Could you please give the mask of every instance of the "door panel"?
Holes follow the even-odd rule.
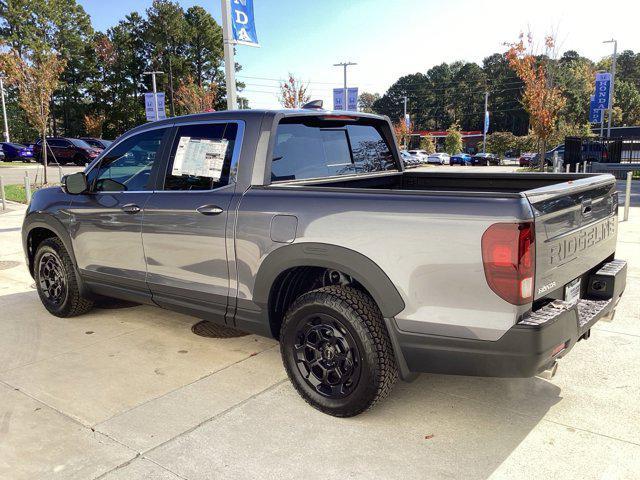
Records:
[[[234,184],[214,192],[155,192],[144,207],[143,242],[147,266],[147,281],[155,302],[164,306],[169,303],[182,304],[191,303],[193,307],[216,316],[225,314],[229,292],[229,275],[226,251],[226,224],[229,205],[234,192]],[[222,211],[216,214],[198,213],[200,207],[217,207]],[[200,209],[205,212],[211,209]]]
[[[170,128],[149,130],[123,139],[101,159],[100,163],[92,168],[87,174],[89,193],[74,197],[69,208],[72,239],[75,254],[79,267],[90,282],[110,284],[119,288],[129,288],[150,297],[146,282],[146,265],[142,243],[142,228],[143,210],[152,192],[153,181],[160,163],[156,158],[161,156],[164,137],[169,134]]]
[[[203,122],[194,124],[177,126],[174,130],[173,141],[158,185],[144,208],[142,236],[147,268],[147,283],[155,302],[164,307],[173,308],[223,323],[228,304],[229,284],[226,231],[230,205],[235,191],[235,182],[230,178],[231,164],[239,152],[236,140],[240,124],[232,122]]]
[[[143,287],[146,275],[146,268],[141,238],[142,220],[142,213],[126,212],[124,206],[137,205],[142,209],[150,196],[150,192],[101,192],[74,197],[70,210],[71,216],[71,230],[75,254],[79,268],[91,274],[103,275],[105,280],[120,281]]]

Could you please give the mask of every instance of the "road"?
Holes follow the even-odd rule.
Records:
[[[0,165],[0,174],[3,178],[5,185],[20,184],[24,183],[25,172],[27,173],[32,183],[36,182],[41,183],[44,169],[42,165],[34,163],[22,164],[19,166],[6,166],[6,164]],[[50,165],[47,169],[48,178],[49,182],[59,182],[61,176],[83,170],[84,167],[80,167],[73,165],[64,165],[59,167]]]
[[[26,269],[20,243],[20,229],[24,207],[0,215],[0,478],[13,479],[193,480],[214,478],[237,479],[331,479],[338,478],[419,480],[424,478],[515,479],[583,478],[640,479],[640,208],[632,208],[631,221],[619,223],[618,257],[630,260],[627,287],[614,319],[596,324],[588,341],[580,342],[561,362],[555,379],[497,379],[422,374],[414,383],[399,383],[390,397],[365,414],[351,419],[331,418],[312,409],[295,392],[282,369],[277,342],[252,335],[227,339],[195,336],[190,327],[199,320],[151,307],[110,301],[82,316],[68,319],[54,318],[43,309]]]

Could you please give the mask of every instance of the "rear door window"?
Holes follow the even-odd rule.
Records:
[[[180,190],[184,191],[205,190],[212,190],[227,185],[230,178],[230,166],[235,146],[238,129],[238,123],[205,123],[188,125],[178,127],[170,155],[164,185],[164,190]]]
[[[282,181],[384,171],[398,169],[390,148],[377,125],[373,124],[322,120],[317,118],[302,119],[287,119],[278,126],[272,161],[271,176],[272,181]]]

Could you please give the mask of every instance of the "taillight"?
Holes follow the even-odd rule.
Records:
[[[535,262],[535,240],[533,223],[498,223],[490,226],[484,233],[481,241],[483,262],[486,280],[491,289],[499,296],[511,304],[520,305],[531,302],[533,298]]]

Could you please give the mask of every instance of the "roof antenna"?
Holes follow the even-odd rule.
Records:
[[[323,107],[323,100],[313,100],[303,105],[302,109],[320,109],[320,111]]]

